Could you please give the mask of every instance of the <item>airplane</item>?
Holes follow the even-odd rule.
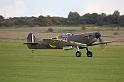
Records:
[[[46,39],[38,40],[38,38],[36,38],[34,34],[30,32],[27,37],[27,42],[23,44],[26,44],[29,49],[32,49],[33,52],[33,49],[57,49],[70,50],[74,48],[77,48],[76,55],[75,53],[76,57],[81,57],[81,53],[82,54],[80,50],[81,49],[86,49],[87,52],[86,53],[87,57],[92,57],[93,55],[91,51],[89,51],[88,46],[91,46],[103,44],[111,43],[111,41],[102,41],[101,37],[101,33],[99,32],[94,32],[84,33],[78,34],[68,33],[62,34],[59,36],[58,36],[51,38]]]

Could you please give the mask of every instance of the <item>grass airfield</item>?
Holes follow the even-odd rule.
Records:
[[[4,37],[0,38],[0,82],[124,82],[124,46],[122,45],[109,45],[102,49],[98,46],[89,47],[89,48],[93,53],[94,56],[91,58],[86,57],[85,53],[86,51],[85,50],[81,50],[83,54],[82,53],[82,57],[79,58],[75,57],[75,55],[76,49],[68,51],[64,51],[60,49],[53,49],[47,50],[49,49],[43,49],[37,50],[33,53],[25,46],[27,45],[23,45],[24,40],[19,38],[16,41],[16,36],[12,37],[13,39],[11,40],[5,36],[5,39]],[[7,32],[10,30],[5,31],[0,31],[1,32]]]

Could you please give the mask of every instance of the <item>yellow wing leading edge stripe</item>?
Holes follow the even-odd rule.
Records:
[[[57,46],[54,46],[49,44],[49,46],[53,48],[57,48]]]

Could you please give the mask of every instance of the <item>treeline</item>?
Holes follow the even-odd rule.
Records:
[[[38,17],[16,17],[5,19],[1,14],[0,17],[0,27],[13,27],[28,26],[32,27],[37,26],[63,26],[67,25],[65,26],[80,25],[88,25],[86,24],[90,25],[89,24],[101,26],[105,25],[109,25],[124,26],[124,15],[120,15],[120,12],[118,11],[114,11],[113,14],[106,15],[105,13],[97,14],[99,13],[91,13],[93,14],[87,13],[81,16],[80,16],[78,12],[69,12],[68,16],[67,18],[61,17],[56,17],[46,16],[42,16],[42,15]]]

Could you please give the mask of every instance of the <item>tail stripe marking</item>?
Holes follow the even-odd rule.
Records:
[[[33,34],[32,35],[32,43],[34,43],[34,38],[35,38]]]

